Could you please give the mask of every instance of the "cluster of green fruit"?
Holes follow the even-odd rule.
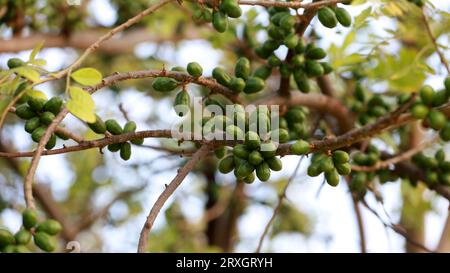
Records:
[[[445,89],[436,92],[431,86],[427,85],[423,86],[419,92],[420,98],[417,99],[411,109],[411,113],[415,118],[420,119],[424,119],[431,128],[437,131],[440,131],[441,138],[445,141],[450,141],[450,121],[447,121],[447,118],[445,114],[437,110],[433,109],[433,107],[437,107],[447,103],[450,96],[450,77],[445,80]]]
[[[408,2],[410,2],[418,6],[419,7],[423,7],[425,3],[425,0],[408,0]]]
[[[30,134],[33,141],[38,143],[45,133],[48,126],[52,123],[54,118],[61,110],[63,103],[62,99],[58,97],[54,97],[49,100],[23,95],[19,102],[22,103],[17,106],[15,112],[18,117],[25,120],[25,131]],[[67,141],[68,137],[57,132],[52,135],[44,147],[49,150],[53,148],[56,144],[57,137]]]
[[[352,192],[356,193],[360,196],[364,196],[366,192],[367,186],[368,181],[372,181],[378,173],[374,171],[372,172],[359,171],[351,172],[351,178],[350,182],[349,187]],[[373,146],[374,145],[369,145],[365,152],[358,151],[352,155],[353,164],[359,166],[368,166],[366,167],[374,166],[379,160],[381,154],[377,147]],[[383,177],[387,181],[391,181],[387,177]]]
[[[376,94],[369,99],[361,83],[357,82],[355,85],[354,93],[353,93],[355,100],[351,102],[351,110],[359,115],[358,120],[361,125],[364,125],[369,123],[376,119],[385,115],[390,111],[390,105],[385,101],[381,95]]]
[[[309,132],[309,127],[306,118],[309,112],[307,108],[300,106],[294,106],[289,108],[286,112],[283,117],[280,118],[279,123],[280,128],[288,130],[289,135],[289,139],[292,140],[304,139],[308,136]]]
[[[200,5],[196,5],[193,13],[192,18],[196,23],[205,23],[212,22],[213,27],[219,32],[221,33],[225,32],[228,28],[229,23],[228,21],[228,17],[233,18],[238,18],[242,15],[242,11],[239,5],[237,0],[222,0],[217,6],[216,1],[209,1],[205,2],[206,6]]]
[[[55,250],[56,246],[56,242],[52,236],[56,235],[62,230],[62,226],[58,221],[51,219],[45,220],[38,224],[38,219],[37,212],[32,209],[25,209],[22,215],[22,222],[23,220],[22,228],[16,233],[14,235],[9,231],[5,229],[0,229],[0,252],[7,253],[24,253],[29,252],[27,246],[33,237],[35,245],[44,251],[51,252]]]
[[[352,21],[351,15],[349,14],[345,8],[335,6],[337,7],[323,7],[319,9],[317,16],[322,25],[328,28],[332,28],[336,27],[338,23],[345,27],[349,27],[351,25]],[[350,4],[351,1],[346,1],[346,2],[342,4]]]
[[[425,180],[428,185],[442,184],[443,185],[450,186],[450,161],[446,161],[446,156],[444,151],[441,149],[435,153],[434,157],[428,157],[421,153],[416,154],[412,159],[414,163],[420,167],[425,170]]]
[[[336,150],[330,155],[323,153],[316,153],[312,156],[310,165],[307,170],[307,174],[312,177],[316,177],[323,173],[325,174],[325,178],[328,184],[332,186],[338,186],[340,179],[340,175],[346,175],[350,174],[351,170],[351,166],[349,162],[349,156],[347,152],[340,150]]]
[[[107,131],[113,135],[118,135],[135,132],[137,127],[135,121],[129,121],[125,124],[123,129],[116,120],[110,119],[104,122],[103,122],[101,118],[97,116],[95,123],[88,123],[88,126],[96,133],[101,134],[105,134]],[[120,151],[120,157],[124,160],[129,160],[131,156],[131,143],[138,145],[142,145],[145,140],[141,138],[137,138],[131,140],[128,142],[115,143],[108,145],[108,150],[112,152],[116,152]]]

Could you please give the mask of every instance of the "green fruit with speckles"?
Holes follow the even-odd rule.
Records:
[[[226,31],[228,27],[228,19],[226,15],[226,14],[221,11],[215,11],[213,12],[212,23],[214,28],[220,33],[222,33]]]
[[[239,78],[241,78],[245,80],[249,77],[251,72],[250,63],[248,59],[244,57],[242,57],[237,60],[235,68],[235,76]]]
[[[332,72],[333,72],[333,67],[327,62],[320,62],[320,64],[324,70],[324,74],[328,74]]]
[[[324,70],[320,63],[316,61],[312,60],[306,60],[305,63],[305,70],[308,76],[313,77],[318,77],[324,74]]]
[[[203,75],[203,70],[201,66],[196,62],[192,62],[187,65],[187,72],[192,76],[197,78]]]
[[[256,77],[251,77],[246,80],[246,84],[244,90],[245,93],[250,94],[258,92],[262,90],[265,86],[264,80],[260,78]]]
[[[128,133],[135,132],[137,127],[135,122],[133,121],[128,121],[124,126],[123,133]]]
[[[40,117],[40,121],[42,124],[47,126],[51,124],[53,121],[55,117],[55,115],[51,112],[44,112]]]
[[[427,116],[429,111],[428,107],[423,104],[415,104],[411,110],[411,114],[412,114],[414,118],[418,119],[422,119],[426,117]]]
[[[242,163],[236,166],[235,171],[235,176],[240,179],[243,179],[251,174],[255,169],[256,168],[247,161],[243,161]]]
[[[37,213],[34,209],[30,209],[28,208],[24,210],[22,214],[22,222],[23,226],[27,229],[31,229],[31,228],[35,227],[38,221],[38,217]]]
[[[52,219],[48,219],[39,224],[36,229],[37,232],[44,232],[50,235],[56,235],[61,232],[62,228],[61,224],[57,221]]]
[[[282,168],[282,162],[279,158],[274,156],[275,157],[268,158],[265,160],[268,164],[271,170],[276,171],[280,171]]]
[[[323,25],[328,28],[333,28],[337,26],[338,20],[335,13],[331,8],[327,7],[323,7],[319,9],[318,14],[318,18],[319,20],[322,24]]]
[[[365,190],[367,177],[366,173],[362,172],[358,172],[354,174],[350,183],[349,187],[352,192],[362,192]]]
[[[432,106],[435,107],[440,106],[444,104],[448,101],[448,96],[445,90],[441,90],[441,91],[436,92],[433,97]]]
[[[278,129],[274,130],[270,133],[271,139],[272,140],[276,141],[280,143],[285,143],[289,141],[290,140],[289,133],[286,129]]]
[[[242,144],[237,144],[233,149],[233,155],[239,158],[243,159],[247,159],[250,153],[246,146]]]
[[[178,116],[183,116],[189,112],[190,108],[191,101],[190,96],[188,92],[184,90],[181,90],[176,96],[174,102],[174,108]]]
[[[268,181],[270,177],[271,173],[270,168],[268,163],[264,162],[262,163],[256,167],[256,175],[260,181],[261,180],[263,182]]]
[[[120,156],[124,161],[129,160],[131,156],[131,144],[128,142],[126,142],[122,144],[120,150]]]
[[[45,147],[48,150],[50,150],[54,148],[56,144],[57,138],[55,134],[52,134],[50,138],[46,144]]]
[[[179,83],[174,79],[167,77],[159,77],[155,79],[152,84],[153,89],[160,92],[169,92],[173,90],[178,87]]]
[[[251,184],[255,181],[256,177],[254,173],[252,171],[252,173],[243,179],[243,182],[247,184]]]
[[[351,16],[346,9],[339,7],[338,6],[335,10],[335,14],[338,21],[342,26],[347,27],[351,26],[352,21],[352,17]]]
[[[430,86],[428,85],[426,85],[422,87],[419,93],[421,99],[424,104],[431,106],[433,102],[433,100],[435,93],[434,89]]]
[[[7,230],[5,229],[0,229],[0,249],[1,249],[9,245],[10,245],[14,244],[15,240],[13,234]]]
[[[310,144],[306,141],[302,140],[298,140],[293,144],[291,146],[291,152],[296,155],[304,155],[310,152]]]
[[[252,151],[249,155],[248,159],[249,163],[255,166],[257,166],[263,162],[264,160],[264,159],[259,151]]]
[[[30,232],[24,229],[20,229],[14,236],[15,238],[15,242],[18,244],[25,245],[29,243],[31,239],[32,236]]]
[[[24,104],[17,106],[16,111],[17,112],[15,112],[18,117],[22,119],[27,120],[36,116],[36,113],[28,106]]]
[[[261,149],[260,151],[263,157],[266,158],[270,158],[275,156],[277,151],[277,147],[274,142],[269,142],[267,143],[261,144]]]
[[[34,241],[36,245],[37,246],[41,249],[47,252],[52,252],[55,250],[56,246],[56,244],[54,240],[51,236],[44,232],[36,232],[34,235]]]
[[[217,67],[213,69],[212,74],[213,78],[217,80],[216,81],[222,85],[227,86],[228,86],[231,80],[231,77],[227,74],[225,70],[219,67]]]
[[[24,126],[26,132],[31,133],[37,128],[40,127],[41,123],[40,122],[40,118],[38,117],[34,117],[26,121],[25,126],[25,128]]]
[[[446,122],[446,116],[441,112],[435,110],[431,110],[428,115],[428,120],[430,127],[436,130],[440,130],[441,129],[445,126]]]
[[[347,152],[339,150],[335,151],[334,151],[332,155],[332,158],[335,165],[347,163],[349,160],[349,156]]]
[[[96,116],[96,121],[93,123],[87,123],[88,127],[94,132],[98,134],[103,134],[107,131],[106,126],[103,120],[97,115]]]
[[[223,0],[220,5],[220,10],[228,15],[229,17],[234,18],[238,18],[242,15],[242,11],[237,1],[235,0]]]
[[[46,127],[42,127],[42,126],[37,128],[32,132],[31,137],[34,142],[39,143],[40,139],[42,138],[46,131]]]
[[[229,88],[235,92],[238,93],[242,92],[244,89],[246,84],[244,79],[235,77],[232,77],[229,83]]]
[[[46,102],[46,100],[40,98],[30,97],[27,103],[32,111],[37,112],[38,112],[42,111]]]
[[[326,53],[323,49],[318,47],[314,47],[306,51],[305,54],[306,58],[312,59],[315,60],[319,60],[325,58],[327,54]]]
[[[351,173],[351,167],[350,163],[343,163],[345,164],[341,164],[335,165],[336,170],[337,170],[340,175],[347,175]]]
[[[261,142],[259,135],[255,132],[251,131],[248,131],[245,136],[245,144],[248,148],[252,150],[260,148]]]
[[[308,167],[307,172],[308,176],[312,177],[316,177],[320,175],[321,173],[321,172],[320,168],[318,164],[312,164]]]
[[[26,63],[22,60],[18,58],[12,58],[8,60],[7,63],[8,68],[12,69],[26,65],[24,64]]]
[[[110,152],[116,152],[120,150],[122,145],[122,143],[114,143],[107,146],[107,147]]]
[[[292,49],[293,49],[298,45],[299,39],[298,35],[294,33],[289,35],[284,39],[284,42],[283,42],[287,48]]]
[[[227,151],[226,147],[224,146],[217,148],[214,152],[216,157],[220,159],[224,157],[226,155]]]
[[[112,119],[110,119],[105,122],[105,123],[107,131],[114,135],[119,135],[123,133],[123,130],[117,121]]]
[[[272,67],[268,65],[263,65],[256,69],[253,75],[255,77],[265,80],[271,75],[272,71]]]
[[[45,103],[43,109],[45,111],[53,113],[55,115],[57,115],[61,110],[63,104],[63,100],[59,97],[53,97]]]
[[[336,187],[339,183],[340,179],[340,176],[336,169],[332,169],[331,171],[325,172],[325,178],[327,182],[330,186]]]
[[[446,141],[450,141],[450,122],[446,122],[445,126],[443,127],[439,133],[442,140]]]
[[[219,164],[218,168],[220,172],[225,174],[230,172],[234,169],[235,165],[235,160],[233,155],[229,155],[221,160]]]
[[[307,76],[306,75],[302,70],[295,70],[293,75],[294,77],[295,82],[300,92],[301,91],[303,93],[309,93],[311,89],[311,86]]]
[[[329,172],[333,170],[334,169],[334,165],[332,160],[329,156],[326,157],[319,161],[319,164],[318,162],[321,171],[324,172]]]

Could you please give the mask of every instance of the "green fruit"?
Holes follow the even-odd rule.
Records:
[[[61,110],[63,104],[63,100],[61,98],[57,97],[52,97],[51,99],[47,101],[44,105],[43,110],[46,111],[53,113],[55,115],[57,115]]]
[[[273,16],[271,16],[270,21],[274,24],[278,26],[280,22],[280,21],[284,16],[289,15],[289,12],[285,11],[287,12],[278,12]]]
[[[312,163],[314,164],[312,164],[308,167],[307,172],[308,176],[312,177],[316,177],[320,175],[322,171],[321,171],[319,166],[320,165]]]
[[[247,184],[252,184],[254,182],[256,178],[254,173],[252,171],[252,173],[243,179],[243,182]]]
[[[239,5],[236,0],[223,0],[221,4],[220,5],[220,10],[228,15],[229,17],[234,18],[238,18],[242,15],[242,11]]]
[[[351,167],[350,163],[343,163],[345,164],[341,164],[335,165],[336,169],[340,175],[347,175],[351,173]]]
[[[261,149],[260,152],[264,158],[270,158],[275,156],[277,151],[277,147],[274,142],[269,142],[261,145]]]
[[[279,69],[280,74],[282,78],[289,78],[291,74],[291,71],[289,65],[283,62],[283,63],[280,64]]]
[[[424,104],[431,106],[433,102],[433,100],[435,93],[434,89],[430,86],[428,85],[426,85],[422,87],[419,93],[421,99]]]
[[[26,132],[31,133],[37,128],[40,126],[40,118],[38,117],[34,117],[26,121],[25,126],[25,128],[24,126]]]
[[[106,126],[102,119],[97,115],[96,116],[96,121],[93,123],[87,123],[88,127],[94,132],[98,134],[103,134],[107,131]]]
[[[55,134],[52,134],[50,138],[46,144],[45,147],[48,150],[50,150],[54,148],[56,144],[57,139]]]
[[[279,22],[279,26],[284,30],[287,31],[291,31],[294,26],[296,22],[296,21],[295,17],[289,14],[286,14],[281,18]]]
[[[5,229],[0,229],[0,249],[1,249],[9,245],[10,245],[14,244],[15,240],[15,239],[12,233]]]
[[[39,143],[40,139],[42,138],[46,131],[46,127],[42,127],[42,126],[37,128],[32,132],[31,137],[34,142]]]
[[[152,84],[153,89],[160,92],[169,92],[173,90],[178,87],[179,83],[175,80],[171,78],[167,77],[159,77],[155,79]]]
[[[59,138],[63,140],[68,140],[69,138],[68,136],[60,132],[55,132],[55,135]]]
[[[318,47],[315,47],[311,49],[306,51],[305,55],[306,57],[307,58],[315,60],[319,60],[325,58],[327,54],[326,53],[323,49]]]
[[[366,165],[368,166],[372,166],[376,164],[379,159],[379,155],[372,153],[368,153],[366,156]]]
[[[26,65],[25,64],[25,62],[18,58],[12,58],[7,61],[7,66],[11,69],[12,69]]]
[[[291,152],[296,155],[304,155],[310,152],[310,144],[306,141],[302,140],[298,140],[293,144],[291,146]]]
[[[228,86],[231,80],[231,78],[226,72],[224,69],[217,67],[213,69],[212,74],[213,78],[217,80],[216,81],[222,85],[227,86]]]
[[[429,169],[434,169],[438,167],[439,166],[439,162],[434,158],[429,157],[425,157],[424,163],[423,161],[425,167]]]
[[[300,91],[304,93],[309,93],[311,89],[311,87],[308,79],[306,75],[303,71],[299,70],[295,70],[294,73],[294,79],[299,90]]]
[[[362,192],[365,190],[367,177],[366,173],[362,172],[358,172],[354,174],[351,181],[349,187],[352,192]]]
[[[445,126],[441,129],[440,133],[439,133],[442,140],[446,141],[450,141],[450,122],[446,122]]]
[[[251,72],[250,63],[248,59],[244,57],[242,57],[237,60],[235,68],[235,76],[239,78],[241,78],[245,80],[248,78]]]
[[[251,131],[248,131],[245,136],[245,144],[250,150],[259,149],[261,142],[259,135],[255,132]]]
[[[105,122],[105,123],[107,131],[114,135],[119,135],[123,133],[123,131],[121,127],[117,121],[112,119],[110,119]]]
[[[47,126],[51,124],[53,121],[55,117],[55,115],[51,112],[44,112],[40,117],[40,121],[42,124]]]
[[[327,62],[320,62],[321,65],[324,70],[324,74],[328,74],[332,72],[333,71],[333,67]]]
[[[377,106],[379,105],[372,107],[371,107],[368,112],[371,116],[376,117],[380,117],[386,114],[386,109],[381,106]]]
[[[347,163],[349,160],[349,156],[347,152],[339,150],[333,152],[332,157],[334,164],[337,165]]]
[[[281,64],[281,60],[275,55],[271,55],[268,59],[267,61],[269,66],[274,67],[276,67],[280,65]]]
[[[269,53],[267,57],[268,57],[280,46],[280,42],[275,40],[269,39],[263,43],[262,48],[266,53]]]
[[[308,76],[313,77],[318,77],[324,74],[324,70],[320,63],[312,60],[306,60],[305,63],[305,70]]]
[[[271,140],[275,140],[276,137],[279,143],[285,143],[289,141],[290,140],[289,133],[286,129],[275,129],[277,130],[273,130],[270,134],[271,138]]]
[[[320,169],[323,172],[330,172],[334,169],[334,165],[332,160],[331,158],[327,156],[318,162]]]
[[[255,93],[260,91],[263,89],[264,89],[265,84],[263,79],[255,77],[251,77],[246,80],[246,85],[244,89],[244,92],[248,94]]]
[[[445,161],[443,162],[439,162],[439,167],[442,171],[446,172],[450,172],[450,163],[449,161]]]
[[[285,36],[285,31],[279,27],[272,24],[270,24],[267,29],[267,32],[270,38],[277,40],[283,40]]]
[[[170,69],[171,71],[185,73],[186,71],[184,67],[178,66],[174,66],[176,67],[173,67]]]
[[[129,160],[131,156],[131,144],[128,142],[126,142],[122,144],[120,150],[120,156],[124,161]]]
[[[443,173],[439,175],[439,183],[446,186],[450,186],[450,173],[446,172],[447,173]]]
[[[248,159],[249,163],[255,166],[257,166],[264,161],[264,159],[261,154],[260,152],[256,151],[252,151],[249,155]]]
[[[135,122],[133,121],[128,121],[124,126],[123,133],[128,133],[135,132],[137,127]]]
[[[235,163],[234,157],[233,155],[229,155],[221,160],[219,164],[218,168],[220,172],[225,174],[230,172],[234,169]]]
[[[271,172],[268,163],[264,162],[262,163],[256,167],[256,175],[258,178],[260,180],[264,182],[268,180],[269,180]]]
[[[249,155],[250,152],[248,150],[245,145],[241,144],[237,144],[233,149],[233,155],[239,158],[243,159],[247,159]]]
[[[441,91],[436,92],[433,97],[433,99],[432,106],[435,107],[440,106],[444,104],[448,101],[448,96],[445,90],[441,90]]]
[[[428,120],[430,127],[436,130],[440,130],[441,129],[445,126],[446,122],[446,116],[441,112],[435,110],[431,110],[428,115]]]
[[[352,22],[352,18],[350,14],[348,13],[346,9],[339,7],[338,6],[335,10],[335,14],[338,21],[341,25],[345,27],[349,27],[350,26]]]
[[[287,48],[292,49],[293,49],[298,45],[299,39],[298,35],[294,33],[289,35],[284,39],[284,42],[283,42]]]
[[[46,233],[44,232],[36,232],[34,235],[34,241],[36,245],[37,246],[41,249],[47,252],[52,252],[55,250],[56,246],[56,244],[53,238]]]
[[[39,224],[36,229],[37,232],[44,232],[50,235],[55,235],[59,233],[62,229],[62,228],[61,224],[57,221],[52,219],[48,219]]]
[[[144,139],[143,138],[139,138],[137,139],[132,139],[130,142],[133,144],[138,145],[142,145],[144,143]]]
[[[17,87],[14,93],[14,97],[21,95],[21,97],[17,100],[17,104],[20,104],[27,103],[30,97],[25,91],[25,90],[29,88],[29,83],[27,82],[21,82]]]
[[[116,152],[120,150],[122,146],[122,143],[114,143],[112,144],[111,144],[107,146],[108,150],[112,152]]]
[[[27,103],[32,111],[37,112],[38,112],[42,111],[46,102],[46,100],[39,98],[30,97]]]
[[[362,152],[358,152],[353,155],[353,161],[358,165],[366,165],[367,160],[367,156],[363,153]]]
[[[293,56],[291,60],[291,63],[294,67],[295,68],[294,73],[295,75],[295,72],[300,71],[298,72],[303,72],[304,63],[305,61],[305,57],[302,55],[298,54],[294,56]]]
[[[225,146],[224,146],[217,148],[214,152],[216,157],[220,159],[221,158],[222,158],[226,155],[227,151],[227,150]]]
[[[16,243],[19,244],[25,245],[28,244],[31,239],[32,236],[30,232],[24,229],[21,229],[14,235]]]
[[[227,140],[243,140],[244,138],[244,134],[242,130],[238,127],[235,125],[231,124],[226,127]]]
[[[304,42],[301,38],[298,42],[297,46],[295,48],[295,53],[298,54],[303,54],[305,51],[306,47]]]
[[[425,179],[428,184],[433,185],[438,183],[439,181],[439,177],[438,173],[433,171],[427,170],[425,174]]]
[[[232,77],[229,83],[229,88],[237,93],[239,93],[243,91],[245,87],[246,84],[244,79],[235,77]]]
[[[444,85],[446,90],[449,95],[450,93],[450,76],[446,78],[444,82]]]
[[[201,66],[196,62],[190,62],[187,66],[187,72],[192,76],[196,78],[202,76],[203,70]]]
[[[279,158],[274,156],[275,157],[268,158],[265,160],[268,164],[271,170],[276,171],[280,171],[282,168],[282,162]]]
[[[228,27],[228,19],[227,17],[223,12],[219,11],[214,11],[213,14],[212,22],[213,26],[218,32],[222,33],[226,31]]]
[[[38,217],[37,213],[34,209],[26,208],[22,213],[22,222],[24,227],[29,230],[30,229],[36,226],[36,225],[38,221]]]
[[[255,167],[248,162],[246,161],[244,161],[236,167],[235,172],[235,176],[240,179],[243,179],[251,174],[255,169]]]
[[[325,172],[325,178],[327,182],[330,186],[336,187],[339,184],[340,178],[339,174],[336,169],[332,169],[331,171]]]
[[[355,87],[354,94],[355,98],[361,102],[365,102],[367,98],[366,94],[361,84],[359,83],[357,83]]]
[[[419,103],[421,104],[417,104],[412,107],[411,112],[412,116],[417,119],[421,119],[425,118],[428,114],[429,110],[428,107],[423,104]]]
[[[191,102],[190,101],[190,96],[188,92],[184,90],[181,90],[176,96],[174,102],[174,108],[177,113],[177,115],[182,116],[183,116],[189,111]]]
[[[331,8],[327,7],[323,7],[319,9],[318,14],[318,18],[319,20],[322,24],[323,25],[328,28],[333,28],[337,26],[338,20],[335,13],[334,12]]]
[[[263,65],[256,69],[253,75],[253,76],[264,80],[268,78],[271,74],[272,73],[272,69],[271,67],[267,65]]]

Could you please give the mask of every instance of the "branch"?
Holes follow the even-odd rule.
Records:
[[[304,3],[295,1],[289,2],[276,1],[262,0],[238,0],[239,4],[242,5],[262,6],[267,7],[287,7],[296,9],[301,8],[307,9],[316,8],[323,6],[326,6],[342,2],[345,0],[326,0],[310,3]]]
[[[192,157],[182,168],[178,170],[178,173],[174,179],[166,186],[164,190],[158,198],[151,210],[141,231],[140,235],[138,248],[138,252],[145,252],[147,248],[148,240],[148,236],[152,228],[154,222],[162,207],[168,199],[174,192],[183,181],[187,175],[195,166],[195,164],[207,154],[209,150],[209,145],[203,145]]]

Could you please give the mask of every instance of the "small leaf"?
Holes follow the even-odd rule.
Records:
[[[14,68],[16,69],[12,70],[21,76],[35,83],[36,82],[37,82],[40,80],[40,76],[39,72],[32,68],[27,66],[21,66],[23,67]]]
[[[102,74],[97,70],[93,68],[83,68],[78,70],[71,74],[72,79],[73,79],[80,84],[87,86],[90,86],[98,84],[102,81]]]
[[[44,41],[39,42],[36,46],[32,51],[30,55],[29,60],[30,62],[34,60],[35,60],[35,58],[42,48],[44,44]]]
[[[46,64],[46,60],[42,59],[33,59],[35,60],[30,60],[29,63],[37,66],[45,66]]]
[[[71,98],[67,103],[67,107],[72,114],[85,122],[92,123],[96,121],[95,110],[95,104],[90,94],[82,89],[78,87],[70,87],[69,90]]]
[[[36,98],[47,100],[48,99],[46,95],[44,95],[46,94],[40,91],[36,90],[29,89],[31,90],[26,90],[24,95],[27,95],[31,97]]]

